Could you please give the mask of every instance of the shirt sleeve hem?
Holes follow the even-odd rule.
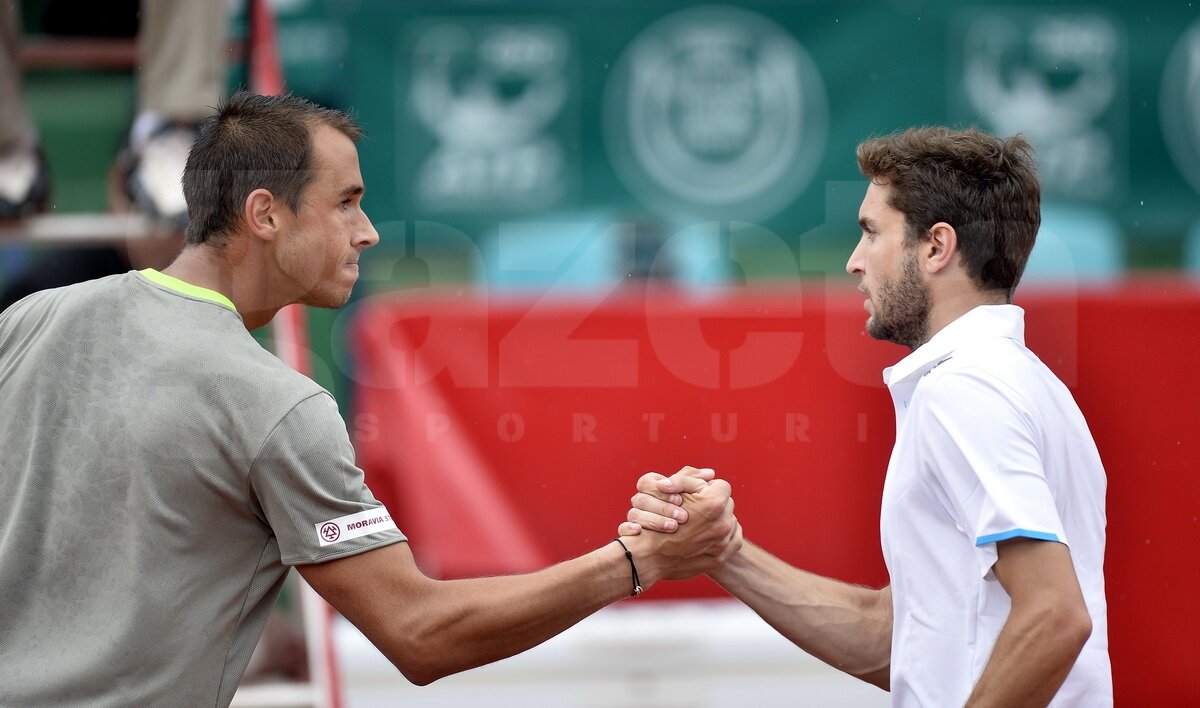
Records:
[[[331,552],[321,554],[316,557],[306,557],[284,558],[281,562],[285,565],[292,567],[301,565],[318,564],[351,556],[401,542],[409,541],[402,533],[388,531],[386,536],[372,540],[368,543],[337,549]]]
[[[977,537],[975,541],[976,547],[1020,537],[1038,540],[1056,542],[1061,542],[1060,538],[1057,534],[1018,528],[1007,531]]]

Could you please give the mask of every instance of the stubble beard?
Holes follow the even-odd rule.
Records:
[[[867,321],[867,333],[875,339],[894,342],[914,350],[928,340],[929,320],[929,290],[921,283],[916,251],[908,252],[903,263],[899,278],[881,282],[878,289],[873,316]]]
[[[343,290],[327,283],[316,287],[308,292],[299,300],[300,304],[321,309],[340,309],[350,300],[351,288]]]

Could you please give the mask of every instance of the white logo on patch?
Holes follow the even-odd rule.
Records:
[[[825,149],[827,130],[827,97],[821,77],[806,51],[786,30],[762,15],[730,6],[690,8],[665,17],[641,33],[619,61],[605,94],[605,134],[608,151],[619,176],[633,194],[657,211],[753,219],[770,217],[786,206],[807,186]]]
[[[412,68],[411,86],[397,115],[403,118],[409,111],[436,140],[436,145],[417,170],[414,195],[422,207],[440,211],[468,212],[494,208],[541,209],[559,202],[567,184],[567,156],[555,126],[572,100],[570,39],[561,28],[542,21],[498,20],[482,24],[466,19],[438,19],[421,32],[411,53],[401,54],[402,72]]]
[[[383,506],[314,524],[319,544],[323,547],[384,531],[398,529],[387,509]]]
[[[1124,142],[1125,75],[1127,66],[1123,29],[1102,11],[1068,10],[1051,12],[1004,9],[972,14],[955,36],[961,36],[961,53],[951,57],[951,67],[961,67],[956,90],[965,101],[967,112],[957,118],[982,123],[1001,136],[1023,133],[1037,148],[1040,175],[1046,192],[1061,198],[1098,202],[1110,201],[1125,181]]]

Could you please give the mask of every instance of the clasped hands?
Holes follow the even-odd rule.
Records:
[[[639,570],[647,587],[658,579],[685,579],[720,568],[742,545],[742,530],[735,516],[731,488],[727,481],[716,479],[713,470],[685,467],[670,477],[651,472],[639,478],[626,521],[618,526],[618,532],[637,560]]]

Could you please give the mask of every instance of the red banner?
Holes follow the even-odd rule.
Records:
[[[894,416],[880,371],[907,351],[866,337],[861,295],[841,289],[737,289],[699,296],[652,286],[653,292],[634,288],[605,298],[547,301],[432,292],[371,298],[358,304],[352,338],[357,346],[354,437],[371,489],[392,511],[426,571],[444,578],[531,570],[590,550],[614,536],[638,477],[647,470],[671,473],[684,464],[714,468],[734,485],[737,514],[750,538],[798,567],[875,587],[887,582],[878,536],[879,495],[894,434]],[[1200,661],[1197,544],[1200,539],[1200,446],[1195,431],[1200,419],[1200,386],[1188,363],[1200,348],[1200,287],[1148,283],[1095,292],[1022,294],[1029,346],[1072,388],[1096,438],[1109,475],[1107,581],[1117,701],[1192,697]],[[654,586],[651,598],[716,596],[724,593],[707,579]]]

